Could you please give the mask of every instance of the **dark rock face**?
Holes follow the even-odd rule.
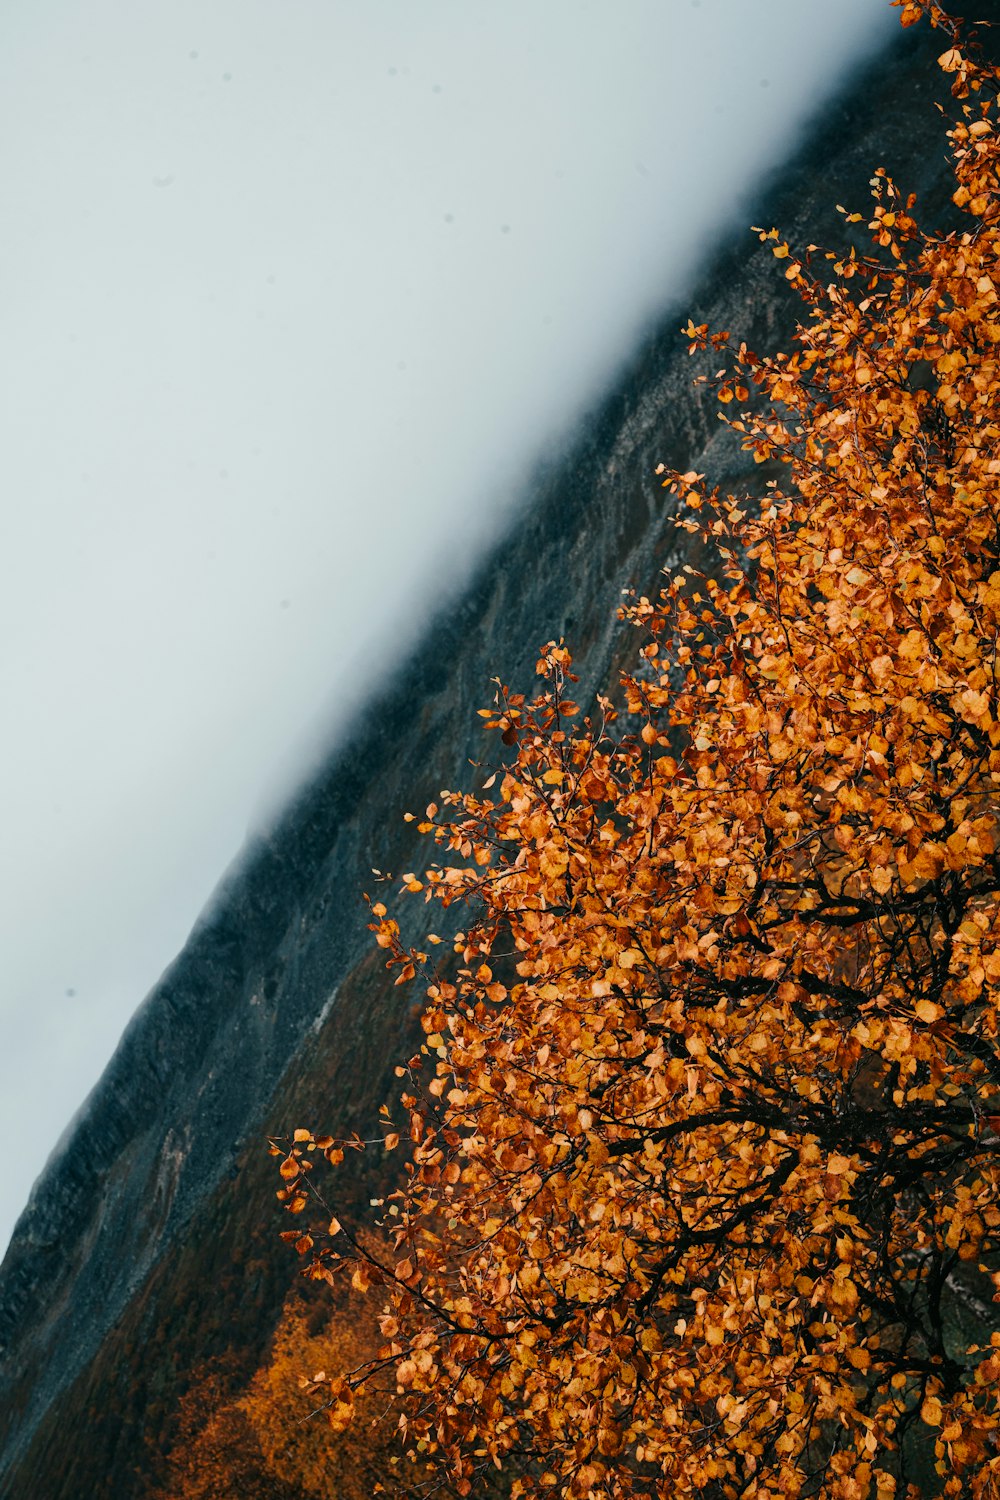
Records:
[[[695,368],[676,329],[685,317],[740,331],[757,350],[789,344],[797,312],[769,250],[743,231],[712,264],[684,310],[670,315],[575,441],[539,474],[516,523],[462,599],[446,612],[275,827],[245,850],[178,959],[137,1012],[108,1069],[35,1186],[0,1274],[0,1493],[12,1500],[61,1500],[146,1494],[186,1370],[209,1354],[232,1356],[253,1367],[294,1269],[281,1243],[263,1137],[305,1122],[339,1131],[363,1124],[394,1091],[391,1065],[408,1050],[412,1000],[393,988],[371,946],[361,895],[373,868],[419,869],[428,852],[400,815],[468,776],[468,759],[487,754],[474,710],[489,701],[491,675],[530,689],[538,645],[563,634],[577,655],[584,694],[609,683],[632,645],[614,619],[623,585],[655,590],[658,567],[677,558],[679,546],[655,472],[657,462],[696,468],[735,488],[746,482],[741,453],[716,420],[713,403],[690,389]],[[918,191],[924,224],[952,220],[944,133],[932,100],[947,96],[934,64],[937,37],[922,26],[901,36],[817,123],[811,142],[739,219],[780,226],[791,242],[843,243],[846,232],[833,204],[866,209],[871,169],[884,164],[904,188]],[[403,913],[415,937],[425,910],[412,901]],[[350,1192],[366,1202],[363,1162]]]

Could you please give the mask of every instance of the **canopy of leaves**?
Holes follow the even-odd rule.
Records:
[[[962,104],[952,136],[962,232],[927,237],[892,181],[875,174],[870,252],[797,251],[761,230],[806,310],[796,349],[770,358],[689,325],[691,346],[725,351],[718,395],[750,458],[781,466],[759,501],[706,492],[699,474],[664,474],[685,525],[717,551],[715,577],[684,569],[623,612],[642,633],[640,668],[624,682],[625,710],[580,714],[567,648],[550,642],[538,663],[543,688],[531,702],[501,686],[486,721],[509,749],[506,764],[478,795],[444,795],[423,821],[442,862],[408,888],[467,911],[456,964],[429,986],[424,1054],[407,1065],[407,1184],[386,1207],[395,1253],[372,1255],[337,1218],[293,1235],[309,1276],[380,1284],[386,1297],[381,1354],[326,1395],[335,1422],[345,1421],[368,1370],[393,1369],[413,1489],[429,1475],[455,1495],[482,1494],[486,1472],[500,1472],[510,1496],[886,1498],[926,1492],[985,1497],[1000,1493],[1000,1202],[1000,878],[998,642],[1000,623],[1000,221],[997,71],[980,62],[939,6],[904,3],[904,25],[927,13],[948,41],[940,60]],[[294,1212],[321,1200],[309,1170],[344,1144],[303,1131],[281,1147],[282,1200]],[[405,948],[383,904],[373,906],[377,938],[403,980],[428,962]]]

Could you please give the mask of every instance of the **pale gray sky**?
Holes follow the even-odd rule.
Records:
[[[444,585],[458,586],[516,494],[518,477],[602,388],[654,314],[689,285],[699,257],[763,170],[780,162],[841,73],[898,24],[883,0],[243,0],[35,0],[5,7],[0,26],[0,171],[4,226],[0,368],[0,700],[4,704],[0,913],[0,1247],[57,1137],[101,1072],[127,1019],[171,959],[262,806],[276,806],[378,672],[406,651]]]

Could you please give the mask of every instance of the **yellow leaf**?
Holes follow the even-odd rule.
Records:
[[[936,1396],[927,1396],[921,1405],[920,1414],[922,1419],[926,1425],[936,1427],[941,1425],[943,1412],[942,1404]]]

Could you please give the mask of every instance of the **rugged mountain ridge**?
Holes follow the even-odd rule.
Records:
[[[263,1137],[307,1120],[341,1130],[362,1124],[394,1090],[391,1068],[412,1033],[411,999],[392,987],[371,945],[360,895],[374,867],[417,870],[428,852],[400,814],[468,775],[468,761],[486,753],[474,710],[488,700],[490,676],[530,687],[537,645],[564,634],[576,653],[587,691],[607,683],[630,644],[613,618],[623,584],[654,589],[658,568],[680,555],[655,467],[659,461],[703,470],[722,483],[745,481],[743,457],[716,420],[712,401],[694,394],[677,308],[666,319],[573,441],[538,474],[519,516],[463,597],[447,610],[276,825],[243,852],[183,951],[136,1014],[105,1074],[34,1188],[0,1273],[0,1493],[13,1499],[145,1494],[186,1368],[208,1355],[254,1361],[294,1270],[281,1243]],[[745,217],[780,225],[790,241],[844,242],[834,202],[865,209],[872,166],[885,165],[939,223],[951,214],[945,143],[932,100],[947,96],[934,65],[937,37],[923,26],[901,36],[819,119],[807,145],[750,207]],[[743,230],[712,262],[682,314],[741,332],[756,349],[788,343],[797,313],[769,251]],[[403,908],[415,934],[424,909],[412,901]],[[367,1199],[362,1162],[353,1189],[360,1205]]]

